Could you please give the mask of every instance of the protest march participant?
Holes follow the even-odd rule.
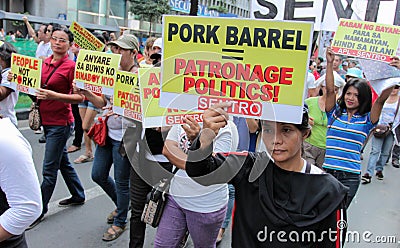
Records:
[[[173,125],[167,136],[164,145],[163,154],[167,157],[169,161],[179,169],[174,176],[171,181],[168,198],[165,208],[158,227],[154,243],[154,247],[178,247],[188,230],[195,247],[215,247],[217,237],[226,214],[228,199],[228,188],[226,183],[206,186],[201,185],[191,179],[185,171],[185,165],[187,157],[187,152],[192,142],[197,136],[201,128],[199,124],[191,117],[184,118],[186,125]],[[228,121],[228,124],[221,131],[215,140],[214,152],[235,152],[238,144],[238,136],[236,127],[233,122]]]
[[[394,131],[395,130],[391,129],[388,135],[380,138],[373,136],[372,137],[371,151],[366,172],[362,177],[363,184],[367,184],[371,182],[375,169],[376,171],[376,176],[378,180],[383,180],[383,170],[386,163],[390,155],[393,146],[394,140]],[[396,85],[389,97],[383,106],[380,118],[378,124],[394,126],[397,127],[400,123],[398,112],[399,97],[398,95],[400,86]]]
[[[154,37],[148,37],[145,43],[144,54],[144,59],[139,63],[140,67],[152,67],[153,65],[153,60],[150,58],[153,53],[154,53],[153,47],[154,41],[157,39]]]
[[[340,68],[340,66],[342,63],[342,59],[340,55],[336,55],[334,56],[333,65],[333,71],[335,71],[344,79],[347,72],[344,70]],[[325,75],[327,70],[328,69],[325,69],[321,71],[321,76]]]
[[[337,101],[334,87],[333,64],[336,56],[329,47],[326,56],[327,61],[326,82],[326,95],[325,108],[328,119],[328,125],[325,160],[323,166],[326,171],[334,176],[346,186],[350,188],[347,201],[347,207],[349,206],[357,191],[361,180],[361,159],[360,157],[362,146],[370,131],[378,122],[381,111],[386,100],[389,96],[394,86],[384,90],[372,106],[372,93],[370,87],[365,79],[357,78],[353,78],[348,81],[344,87],[343,92]]]
[[[0,42],[0,58],[0,65],[2,78],[0,84],[0,115],[3,115],[3,117],[8,117],[16,127],[17,125],[17,121],[15,109],[15,105],[17,104],[18,98],[18,91],[14,90],[11,86],[11,82],[7,78],[9,70],[10,72],[11,62],[11,57],[12,53],[17,53],[15,47],[11,44],[7,42]]]
[[[33,221],[41,214],[42,208],[40,189],[39,182],[32,157],[32,150],[30,144],[22,135],[9,118],[3,118],[0,114],[0,129],[1,133],[0,138],[0,247],[11,248],[23,248],[28,247],[25,239],[24,232]]]
[[[75,170],[69,161],[66,147],[66,143],[71,134],[74,120],[71,107],[71,103],[78,103],[83,101],[83,97],[78,94],[74,94],[72,85],[74,77],[75,66],[75,62],[68,59],[68,51],[73,42],[74,37],[71,31],[66,28],[59,27],[53,30],[51,40],[51,46],[54,54],[48,58],[43,62],[42,71],[41,88],[38,89],[36,96],[39,101],[39,109],[46,139],[46,143],[43,164],[43,181],[41,185],[43,208],[42,213],[32,226],[37,225],[48,211],[48,204],[53,193],[56,183],[59,169],[72,197],[59,202],[59,206],[63,207],[84,204],[85,200],[85,196],[83,187]],[[13,76],[10,72],[9,76]]]
[[[392,152],[392,166],[396,168],[400,168],[399,160],[400,154],[400,147],[398,143],[396,143],[400,141],[398,140],[397,140],[394,145]],[[400,69],[400,62],[399,57],[395,56],[391,58],[390,66],[391,65],[399,69]],[[397,137],[400,137],[400,125],[396,126],[398,127],[394,126],[393,127]]]
[[[89,91],[76,89],[84,96],[96,107],[105,109],[103,116],[110,116],[107,120],[107,138],[105,146],[97,146],[95,152],[91,176],[93,181],[97,183],[113,201],[116,207],[107,217],[107,223],[111,225],[103,235],[102,241],[111,241],[117,239],[125,231],[126,227],[129,204],[129,189],[130,165],[129,160],[126,154],[121,154],[120,150],[123,136],[127,127],[136,127],[136,123],[132,120],[116,115],[112,111],[112,100],[110,96],[99,96]],[[109,42],[114,53],[121,54],[120,66],[119,70],[128,72],[137,73],[138,67],[135,61],[136,54],[139,48],[137,38],[133,35],[127,34],[119,37],[118,40]],[[114,165],[114,179],[109,175],[112,165]]]
[[[47,34],[47,25],[45,24],[41,24],[36,37],[36,33],[29,22],[28,18],[24,15],[22,18],[27,28],[29,34],[34,40],[38,45],[35,57],[43,60],[50,56],[52,53],[50,41],[50,37]]]
[[[212,143],[221,128],[225,126],[228,115],[223,108],[231,106],[228,102],[216,104],[205,111],[203,117],[203,129],[198,137],[190,147],[186,164],[186,173],[200,184],[207,185],[216,183],[228,179],[235,187],[235,211],[232,230],[232,247],[338,247],[345,242],[345,228],[338,229],[337,222],[346,220],[346,209],[344,203],[348,189],[330,175],[325,173],[317,167],[308,163],[301,158],[301,148],[303,140],[309,135],[310,129],[308,112],[305,106],[303,110],[302,121],[298,124],[261,120],[262,137],[268,152],[245,152],[240,154],[214,153]],[[284,242],[272,233],[296,233],[300,236],[297,240],[285,238]],[[312,230],[319,239],[305,239],[301,238],[303,232]],[[326,234],[330,230],[335,232],[331,239]]]

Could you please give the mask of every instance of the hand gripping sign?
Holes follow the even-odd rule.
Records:
[[[155,67],[153,68],[143,68],[139,69],[140,93],[141,93],[142,111],[143,119],[142,124],[144,128],[150,128],[154,127],[167,126],[177,124],[184,124],[183,120],[185,116],[190,116],[194,118],[198,123],[202,122],[202,112],[194,112],[190,111],[165,108],[159,106],[160,90],[160,68]]]
[[[13,89],[24,93],[32,95],[36,95],[36,89],[41,88],[41,78],[42,60],[35,58],[14,53],[12,53],[11,64],[11,72],[13,73],[13,77],[11,83]]]
[[[78,56],[75,69],[75,82],[77,87],[83,89],[93,92],[112,96],[114,92],[114,85],[116,80],[116,76],[121,55],[117,54],[112,54],[92,51],[81,49]]]
[[[215,103],[222,101],[230,101],[233,105],[226,110],[233,115],[253,118],[266,119],[296,123],[301,121],[304,85],[310,51],[312,28],[312,23],[256,20],[236,20],[232,25],[232,19],[195,17],[164,16],[163,24],[164,32],[163,42],[162,85],[162,93],[160,99],[160,105],[164,107],[183,109],[205,110]]]

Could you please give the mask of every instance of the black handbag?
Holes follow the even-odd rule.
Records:
[[[154,186],[147,196],[146,203],[141,217],[141,221],[154,227],[158,226],[162,216],[163,211],[167,202],[167,197],[169,189],[171,179],[163,179]],[[172,174],[174,174],[180,169],[175,168]]]
[[[373,128],[372,132],[374,136],[374,137],[379,138],[384,138],[391,132],[393,123],[395,119],[399,109],[400,102],[398,99],[398,102],[394,116],[394,119],[392,123],[386,124],[379,124],[375,127]]]

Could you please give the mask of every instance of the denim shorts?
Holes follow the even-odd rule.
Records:
[[[85,108],[93,110],[99,113],[100,111],[100,109],[96,107],[95,106],[95,105],[88,100],[87,100],[83,101],[84,102],[78,104],[78,107],[81,108]]]

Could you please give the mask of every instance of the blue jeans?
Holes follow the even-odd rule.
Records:
[[[369,158],[367,170],[368,175],[373,175],[374,173],[374,169],[376,169],[376,171],[383,171],[383,168],[390,155],[394,140],[394,135],[390,132],[386,137],[382,138],[380,138],[372,137],[371,152]]]
[[[107,136],[106,146],[97,146],[95,152],[91,176],[94,182],[96,182],[105,192],[111,199],[117,207],[117,215],[114,219],[114,226],[123,227],[127,224],[127,216],[129,205],[129,188],[130,164],[127,156],[121,156],[119,149],[122,142],[114,140]],[[112,164],[114,164],[114,179],[109,176],[109,174]]]
[[[348,172],[338,170],[326,169],[326,172],[331,174],[332,175],[345,186],[349,187],[349,191],[347,197],[346,207],[348,208],[351,202],[355,196],[358,190],[361,180],[360,174],[359,174]]]
[[[221,228],[226,229],[228,226],[232,217],[232,213],[234,205],[235,197],[235,189],[233,185],[232,184],[228,184],[229,199],[228,201],[227,210],[224,222],[222,224]]]
[[[69,161],[66,149],[66,143],[71,134],[73,125],[68,125],[66,126],[43,126],[46,139],[45,151],[43,165],[43,180],[41,187],[43,206],[43,214],[47,213],[48,209],[48,205],[56,184],[58,171],[60,171],[70,193],[71,193],[73,200],[80,201],[84,201],[85,199],[84,190],[77,174],[75,170]]]

